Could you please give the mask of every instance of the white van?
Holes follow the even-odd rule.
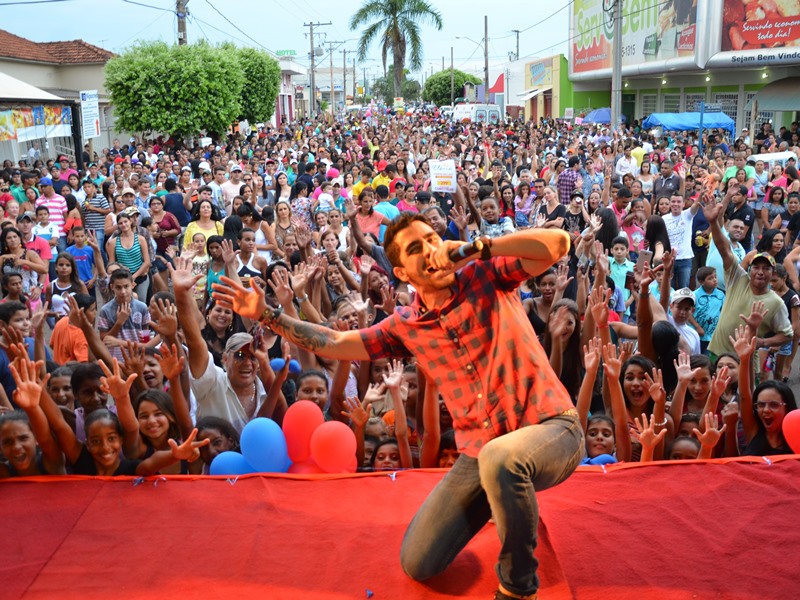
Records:
[[[501,114],[500,107],[495,104],[457,104],[454,108],[452,119],[457,122],[462,122],[466,120],[477,123],[481,123],[498,124],[501,120]]]

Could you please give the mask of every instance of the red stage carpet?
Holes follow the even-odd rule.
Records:
[[[411,581],[400,570],[398,555],[404,528],[425,496],[443,474],[439,470],[396,474],[309,478],[250,476],[231,483],[224,479],[152,478],[144,481],[67,478],[47,481],[9,480],[0,483],[0,519],[3,542],[0,546],[0,598],[84,599],[101,598],[339,599],[400,599],[471,598],[489,600],[497,584],[493,570],[499,543],[490,524],[470,544],[446,573],[424,585]],[[583,468],[558,488],[540,494],[541,512],[539,556],[543,599],[797,599],[800,595],[797,564],[800,558],[800,464],[795,457],[774,462],[712,461],[705,463]]]

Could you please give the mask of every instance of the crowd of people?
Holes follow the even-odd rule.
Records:
[[[747,129],[730,139],[730,132],[647,132],[634,123],[617,131],[553,121],[482,124],[452,122],[433,112],[303,120],[230,136],[202,149],[173,138],[115,143],[80,166],[65,155],[46,161],[5,161],[0,172],[2,299],[0,306],[0,477],[72,473],[92,475],[206,473],[217,453],[238,449],[240,431],[254,417],[269,417],[280,423],[288,406],[301,399],[317,403],[327,418],[351,425],[358,439],[357,458],[362,470],[452,466],[476,429],[486,426],[453,408],[413,358],[346,361],[317,355],[232,310],[212,294],[222,278],[263,291],[270,303],[291,317],[339,331],[366,329],[403,307],[420,305],[416,289],[398,274],[397,258],[383,246],[385,229],[406,212],[420,213],[441,240],[495,239],[526,229],[565,230],[572,241],[568,253],[549,269],[519,285],[519,324],[496,323],[497,327],[531,327],[537,337],[528,358],[534,362],[539,346],[572,400],[586,435],[585,464],[791,453],[780,428],[784,416],[798,406],[787,382],[800,337],[799,277],[800,181],[795,158],[772,166],[771,153],[800,152],[796,128],[773,133],[767,123],[752,139]],[[432,161],[451,159],[457,167],[457,191],[439,192],[430,177]]]

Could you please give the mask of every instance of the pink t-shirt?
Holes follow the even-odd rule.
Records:
[[[377,238],[379,234],[384,215],[373,209],[373,213],[370,215],[364,215],[360,212],[356,213],[356,218],[363,233],[371,233]]]

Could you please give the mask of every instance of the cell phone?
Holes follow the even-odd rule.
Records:
[[[643,269],[645,264],[650,265],[653,257],[653,252],[648,250],[640,250],[639,252],[637,261],[634,270],[637,272],[641,272]]]
[[[635,276],[633,271],[627,271],[625,277],[625,287],[626,289],[631,287],[635,282]]]

